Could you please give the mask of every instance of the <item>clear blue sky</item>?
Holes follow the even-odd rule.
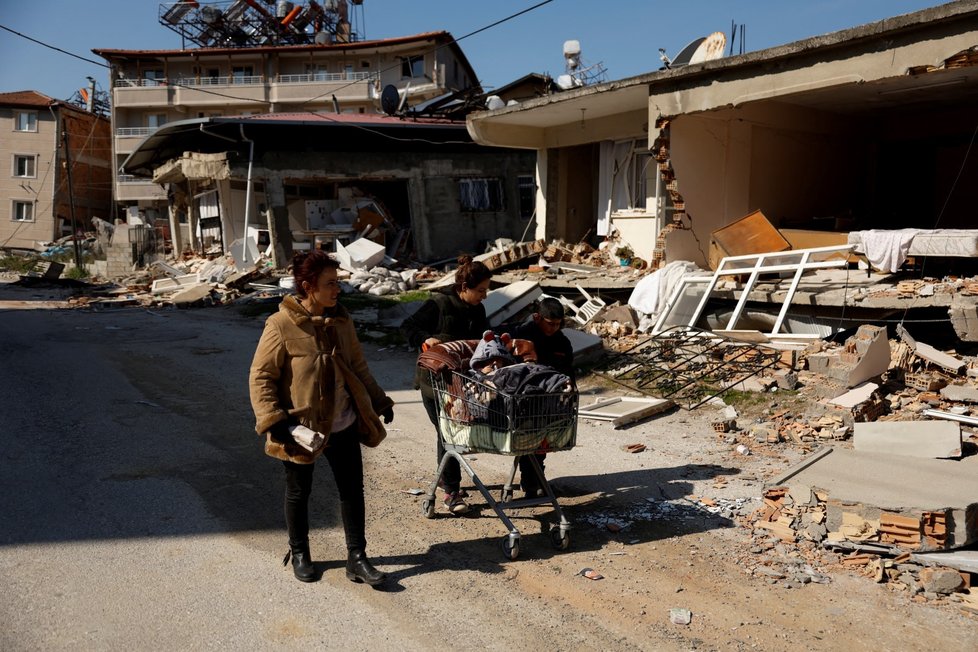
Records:
[[[758,50],[942,4],[924,0],[696,0],[663,2],[659,0],[554,0],[534,11],[464,40],[460,44],[486,88],[499,87],[532,71],[558,75],[564,72],[562,45],[566,39],[580,40],[584,63],[603,63],[610,79],[619,79],[659,69],[658,48],[673,56],[692,40],[715,31],[729,33],[732,21],[745,25],[746,51]],[[181,47],[179,35],[158,23],[159,3],[151,0],[1,0],[0,24],[88,59],[102,61],[91,49],[165,49]],[[363,31],[369,40],[446,29],[457,38],[536,4],[540,0],[363,0]],[[64,100],[86,84],[86,76],[94,77],[102,90],[108,85],[107,69],[55,52],[0,29],[0,92],[33,89]]]

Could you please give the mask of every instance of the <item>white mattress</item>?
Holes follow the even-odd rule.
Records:
[[[881,230],[853,231],[848,234],[848,243],[853,245],[856,252],[864,254],[874,268],[892,272],[897,271],[908,256],[978,257],[978,229],[899,229],[897,230]]]

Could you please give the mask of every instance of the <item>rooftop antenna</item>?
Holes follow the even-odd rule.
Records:
[[[565,73],[557,78],[556,83],[561,89],[566,90],[605,81],[607,71],[601,62],[587,66],[582,59],[580,42],[576,40],[566,40],[563,45],[563,55],[565,59]]]

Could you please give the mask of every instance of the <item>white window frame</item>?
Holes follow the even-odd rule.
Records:
[[[21,200],[15,199],[11,201],[11,221],[15,222],[32,223],[36,221],[36,202],[32,200]],[[18,206],[22,206],[28,209],[29,217],[23,218],[18,217]]]
[[[18,111],[15,113],[14,126],[13,130],[19,132],[37,133],[37,111]],[[26,117],[27,121],[26,129],[21,127],[22,118]]]
[[[648,198],[648,174],[647,169],[653,159],[646,140],[642,139],[628,140],[614,143],[614,159],[612,166],[611,201],[611,215],[626,211],[647,210]]]
[[[37,178],[37,155],[31,154],[13,154],[12,159],[11,176],[15,178]],[[30,169],[23,174],[19,174],[18,165],[20,160],[29,161],[29,167]]]

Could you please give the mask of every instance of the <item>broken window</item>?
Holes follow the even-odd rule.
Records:
[[[459,180],[459,190],[460,210],[465,211],[499,211],[504,210],[504,196],[502,182],[500,178],[468,178]]]
[[[613,149],[612,176],[612,212],[638,209],[646,207],[646,191],[647,187],[646,178],[647,168],[652,158],[645,141],[641,140],[616,141]]]
[[[402,68],[401,73],[402,77],[419,78],[424,76],[424,56],[416,56],[414,57],[410,57],[402,58]]]

